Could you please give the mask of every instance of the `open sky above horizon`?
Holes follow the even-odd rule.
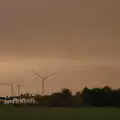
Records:
[[[37,77],[33,75],[32,70],[36,70],[43,75],[46,75],[52,72],[58,73],[47,81],[46,82],[46,91],[52,92],[61,90],[61,89],[66,87],[71,89],[72,91],[76,91],[81,89],[86,86],[90,87],[94,87],[108,85],[115,88],[120,86],[120,13],[120,0],[0,0],[0,82],[11,82],[19,83],[23,85],[22,90],[24,92],[31,92],[36,93],[41,92],[41,81]],[[8,86],[4,86],[0,84],[0,95],[6,95],[10,94],[10,89]]]

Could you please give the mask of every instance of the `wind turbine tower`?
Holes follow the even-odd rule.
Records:
[[[19,97],[21,94],[21,89],[22,85],[18,84],[17,86],[16,84],[18,95]]]

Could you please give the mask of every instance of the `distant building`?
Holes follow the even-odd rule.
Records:
[[[12,98],[14,99],[7,99],[3,100],[4,104],[35,104],[37,102],[33,99],[35,98],[28,98],[30,99],[26,98],[28,99],[24,98],[19,98],[21,99],[17,98]]]

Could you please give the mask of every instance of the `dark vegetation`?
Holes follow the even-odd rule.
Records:
[[[25,105],[30,106],[47,107],[120,107],[120,89],[113,89],[109,87],[98,88],[94,88],[90,89],[86,87],[81,92],[77,92],[73,95],[71,91],[68,89],[64,89],[60,92],[54,93],[50,95],[43,95],[45,96],[38,95],[32,96],[32,95],[28,93],[26,94],[22,94],[18,99],[26,98],[24,99],[28,100],[32,98],[35,100],[35,103],[29,103],[19,104],[14,103],[14,105],[19,106]],[[1,98],[1,100],[6,99],[12,99],[15,97],[10,98],[8,97],[6,98]],[[1,103],[3,102],[2,100]]]
[[[94,89],[85,88],[80,92],[76,92],[75,96],[74,94],[73,96],[71,92],[69,89],[64,89],[60,92],[59,93],[55,93],[49,96],[41,96],[37,95],[36,94],[35,99],[41,107],[42,104],[43,106],[58,107],[80,107],[84,106],[89,107],[89,106],[98,107],[120,107],[120,89],[114,89],[114,90],[109,87],[105,87],[103,88],[92,88]]]

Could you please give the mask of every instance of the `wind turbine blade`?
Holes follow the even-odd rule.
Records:
[[[45,77],[45,79],[47,79],[51,76],[55,75],[57,73],[53,72],[55,73],[52,73]]]
[[[17,84],[16,87],[23,87],[23,85],[19,84]]]
[[[40,74],[34,71],[32,72],[37,76],[42,79],[44,79]]]
[[[0,81],[0,84],[3,85],[11,85],[9,83],[3,82]]]

